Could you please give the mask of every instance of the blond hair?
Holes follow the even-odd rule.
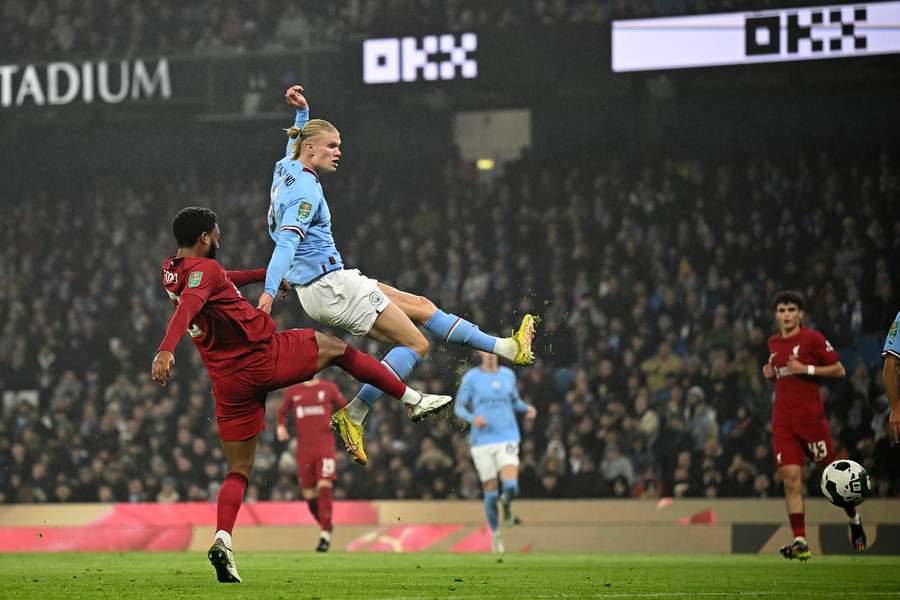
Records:
[[[299,159],[303,143],[320,134],[328,132],[338,133],[337,129],[334,125],[327,121],[322,119],[312,119],[306,123],[302,130],[296,126],[286,130],[287,135],[292,139],[298,140],[293,145],[293,152],[291,160],[297,160]]]

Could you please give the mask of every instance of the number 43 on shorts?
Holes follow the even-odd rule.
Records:
[[[815,442],[811,442],[807,443],[810,453],[815,461],[819,461],[827,456],[827,446],[824,440],[820,440]]]

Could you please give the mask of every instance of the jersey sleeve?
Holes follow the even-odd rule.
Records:
[[[900,339],[898,339],[898,327],[900,327],[900,313],[899,311],[887,334],[882,353],[882,357],[886,357],[890,354],[900,359]]]
[[[812,341],[813,345],[811,354],[815,357],[817,366],[827,366],[839,362],[840,358],[828,340],[819,332],[815,332]]]
[[[468,407],[473,397],[471,378],[468,373],[463,377],[454,402],[454,411],[457,416],[466,421],[471,423],[474,418],[474,414]]]
[[[287,415],[290,409],[292,400],[291,399],[290,388],[284,391],[283,400],[277,411],[277,425],[287,425]]]
[[[309,107],[301,109],[297,109],[293,126],[302,130],[305,125],[309,120]],[[286,157],[291,157],[293,154],[293,146],[298,140],[294,138],[289,138],[287,144],[285,153]]]
[[[519,394],[515,375],[511,369],[507,369],[507,376],[510,381],[510,395],[515,411],[521,413],[527,412],[529,405],[525,402],[524,402]]]

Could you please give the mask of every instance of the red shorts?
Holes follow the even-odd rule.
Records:
[[[327,453],[297,453],[297,461],[298,475],[300,482],[301,488],[308,489],[316,488],[317,481],[322,480],[328,480],[333,481],[336,479],[335,458],[334,451]]]
[[[216,404],[216,415],[220,436],[223,441],[239,441],[251,438],[261,432],[265,427],[264,421],[266,396],[269,392],[311,379],[317,371],[318,351],[314,329],[294,329],[274,334],[271,344],[259,352],[258,358],[235,372],[213,380],[213,392]]]
[[[834,460],[833,445],[827,418],[799,421],[781,420],[772,422],[772,445],[777,468],[786,465],[805,465],[804,456],[808,457],[822,467],[826,466]]]

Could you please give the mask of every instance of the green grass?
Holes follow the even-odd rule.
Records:
[[[528,554],[508,554],[500,558],[491,555],[383,554],[244,553],[236,555],[244,584],[218,585],[204,553],[67,554],[0,554],[0,598],[195,598],[277,598],[305,600],[361,600],[379,598],[426,599],[513,598],[527,600],[566,598],[731,598],[735,597],[808,598],[900,598],[900,558],[867,556],[854,557],[816,556],[807,563],[789,562],[774,556],[667,556]]]

